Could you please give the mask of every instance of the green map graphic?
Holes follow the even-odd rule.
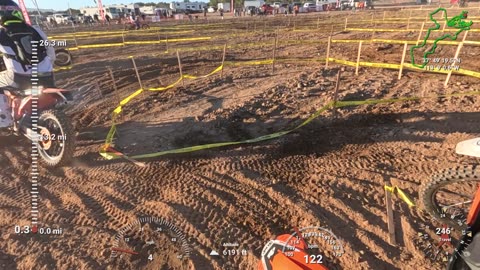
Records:
[[[447,10],[443,8],[439,8],[433,12],[429,14],[430,20],[435,23],[435,27],[429,28],[425,37],[422,43],[418,45],[414,46],[410,49],[411,59],[412,65],[416,67],[423,68],[428,64],[428,55],[434,54],[437,47],[437,43],[442,40],[449,38],[452,40],[456,40],[459,34],[463,31],[470,30],[470,26],[474,23],[472,21],[468,22],[462,21],[468,17],[468,11],[462,11],[460,15],[455,16],[449,20],[447,16]],[[431,32],[435,31],[440,29],[440,24],[432,17],[436,14],[441,11],[443,11],[444,18],[448,27],[459,29],[454,35],[446,34],[436,39],[433,44],[432,48],[424,53],[423,58],[423,64],[421,65],[415,64],[414,54],[414,50],[425,46],[429,37]]]

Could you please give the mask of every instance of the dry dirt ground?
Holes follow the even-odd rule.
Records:
[[[328,23],[336,21],[332,39],[371,39],[372,32],[342,31],[345,16],[352,20],[372,17],[370,11],[356,14],[336,13],[288,18],[243,18],[196,25],[165,23],[150,36],[127,36],[128,40],[154,39],[165,34],[170,38],[211,36],[212,40],[193,42],[169,42],[169,53],[164,53],[167,44],[74,50],[75,66],[70,70],[57,72],[58,86],[75,90],[76,106],[69,112],[76,126],[78,144],[73,165],[57,169],[41,169],[40,210],[41,226],[64,229],[61,235],[19,235],[14,233],[14,225],[30,225],[30,144],[16,137],[1,137],[0,212],[0,269],[150,269],[138,257],[110,260],[117,232],[140,217],[154,217],[171,222],[184,237],[191,250],[187,263],[180,262],[174,257],[184,249],[162,235],[155,269],[205,269],[256,269],[263,245],[278,234],[293,232],[294,228],[317,226],[328,228],[340,239],[345,251],[342,257],[334,258],[328,244],[319,242],[320,249],[330,269],[442,269],[442,264],[424,257],[423,243],[417,236],[423,225],[438,226],[417,208],[410,208],[399,200],[395,199],[395,223],[398,245],[391,245],[388,240],[383,185],[388,180],[405,191],[414,201],[418,200],[418,186],[439,170],[461,164],[475,164],[474,160],[454,155],[455,143],[476,136],[480,122],[478,96],[427,99],[391,104],[339,108],[335,120],[331,109],[303,128],[280,138],[260,143],[213,149],[146,160],[146,168],[122,160],[106,161],[98,153],[111,124],[111,114],[119,100],[139,88],[129,55],[134,56],[145,88],[169,85],[180,76],[175,50],[179,48],[184,74],[206,75],[221,64],[223,44],[228,43],[226,62],[233,63],[272,58],[274,30],[278,29],[279,40],[276,57],[280,59],[300,59],[287,62],[277,61],[274,73],[270,65],[226,65],[222,79],[219,73],[207,78],[186,81],[167,91],[146,92],[125,106],[115,140],[116,148],[129,155],[148,153],[208,143],[243,140],[295,127],[332,99],[339,66],[300,60],[325,58],[327,37],[332,30]],[[357,77],[352,67],[346,67],[341,76],[339,100],[383,99],[410,96],[426,96],[479,90],[479,79],[454,74],[448,88],[442,87],[446,75],[406,71],[399,81],[397,70],[361,68]],[[363,61],[399,63],[404,45],[366,44],[361,57]],[[358,44],[333,43],[330,57],[356,61]],[[460,55],[462,68],[478,71],[478,48],[470,46],[463,49]],[[375,38],[416,40],[419,30],[408,32],[375,33]],[[244,256],[223,256],[222,243],[236,243],[249,252]],[[439,46],[437,56],[452,58],[457,46]],[[363,28],[406,28],[406,24],[373,25],[363,21]],[[121,41],[121,36],[96,40],[80,40],[81,44],[115,41]],[[118,90],[107,75],[107,66],[112,68]],[[478,40],[479,34],[473,31],[467,39]],[[208,254],[216,249],[222,255],[214,257]],[[316,30],[319,17],[322,24]],[[391,14],[402,17],[399,11]]]

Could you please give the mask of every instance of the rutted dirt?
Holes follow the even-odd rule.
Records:
[[[325,257],[326,264],[332,269],[441,269],[441,263],[426,259],[416,236],[423,224],[434,225],[427,216],[416,208],[409,208],[399,200],[395,200],[395,216],[398,246],[389,245],[384,202],[384,182],[389,179],[417,202],[419,185],[439,170],[461,164],[473,164],[474,160],[453,154],[456,142],[475,136],[480,119],[478,96],[428,99],[391,104],[348,107],[337,110],[336,119],[330,109],[306,126],[278,139],[259,143],[219,148],[146,160],[146,167],[138,167],[124,160],[106,161],[97,154],[111,124],[111,113],[120,100],[140,87],[128,55],[134,55],[145,88],[163,86],[175,82],[179,75],[175,50],[180,49],[184,74],[206,75],[221,63],[223,43],[233,44],[273,42],[275,26],[289,25],[286,18],[267,19],[268,27],[264,34],[262,19],[236,20],[236,26],[249,26],[232,37],[226,32],[209,30],[215,23],[198,26],[195,33],[180,36],[213,36],[211,41],[172,43],[167,54],[160,45],[103,49],[87,49],[74,52],[75,68],[57,73],[58,86],[76,90],[77,105],[69,111],[78,131],[78,146],[72,166],[53,170],[41,169],[40,218],[42,226],[61,227],[64,233],[59,236],[14,234],[14,225],[28,225],[30,221],[29,143],[19,138],[1,138],[3,171],[0,175],[0,221],[2,240],[0,244],[0,269],[119,269],[110,258],[115,236],[120,229],[141,217],[156,217],[170,222],[183,233],[192,251],[189,260],[198,269],[256,269],[263,245],[278,234],[291,233],[294,227],[323,226],[341,239],[346,253],[340,258]],[[218,73],[211,77],[186,81],[167,91],[146,92],[125,106],[118,125],[115,147],[128,155],[148,153],[202,144],[248,139],[295,127],[332,99],[339,67],[332,63],[328,69],[321,63],[284,63],[278,61],[273,74],[271,66],[226,65],[222,79]],[[381,99],[408,96],[427,96],[478,90],[480,82],[476,79],[454,75],[447,90],[442,87],[445,75],[404,71],[403,79],[397,80],[398,70],[360,68],[360,76],[354,76],[355,69],[348,67],[342,72],[339,100]],[[323,32],[296,31],[292,27],[280,32],[277,58],[324,58],[329,28]],[[365,44],[362,61],[399,63],[403,45],[384,46]],[[228,49],[225,60],[230,63],[271,58],[272,45]],[[330,56],[355,62],[358,45],[334,43]],[[209,256],[212,250],[224,252],[223,243],[236,243],[249,252],[244,256]],[[368,39],[372,33],[340,32],[344,17],[340,17],[334,32],[334,39]],[[462,51],[462,68],[474,70],[479,67],[469,55],[479,52],[477,47]],[[375,38],[395,39],[416,38],[414,33],[376,33]],[[443,46],[440,53],[453,58],[456,46]],[[182,49],[214,45],[220,48],[191,52]],[[286,41],[317,39],[318,43],[290,44]],[[107,66],[113,70],[117,92],[107,74]],[[308,18],[312,29],[316,27],[317,17],[300,17]],[[319,247],[326,254],[331,254],[326,243]],[[473,41],[479,33],[469,33]],[[324,18],[333,19],[335,13],[331,13]],[[303,28],[299,18],[295,27]]]

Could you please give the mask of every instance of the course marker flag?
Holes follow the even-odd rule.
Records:
[[[386,191],[390,192],[393,194],[395,194],[406,203],[410,207],[414,207],[415,205],[415,204],[408,196],[403,190],[395,186],[391,186],[385,185],[384,187]]]

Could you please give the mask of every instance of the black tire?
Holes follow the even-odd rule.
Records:
[[[54,62],[55,65],[62,67],[68,66],[72,64],[72,57],[69,51],[65,49],[56,49],[55,52],[56,58]]]
[[[461,167],[453,168],[445,170],[438,174],[432,177],[430,181],[421,186],[419,192],[420,200],[423,204],[424,210],[435,219],[439,221],[447,224],[457,229],[462,229],[463,226],[460,225],[449,218],[442,217],[442,210],[436,200],[436,193],[443,187],[449,184],[465,182],[480,182],[480,168],[473,166],[463,166]]]
[[[144,24],[140,27],[143,29],[150,29],[150,26],[148,24]]]
[[[57,139],[56,141],[51,141],[55,144],[60,145],[61,150],[57,155],[53,156],[47,152],[50,150],[45,150],[40,141],[38,144],[38,151],[41,158],[41,162],[48,167],[60,167],[68,164],[72,159],[74,154],[75,148],[75,142],[76,142],[74,129],[71,122],[68,118],[62,111],[54,110],[49,110],[41,112],[38,122],[40,127],[48,120],[55,122],[58,126],[62,134],[58,134],[54,133]],[[62,135],[67,139],[63,140],[59,139],[59,135]]]

